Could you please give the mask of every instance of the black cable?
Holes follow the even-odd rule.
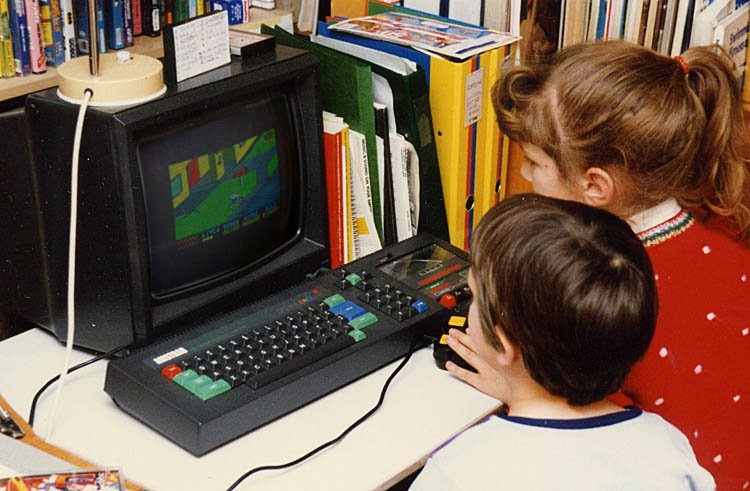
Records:
[[[267,465],[254,468],[248,471],[235,481],[226,491],[232,491],[244,480],[251,475],[262,471],[271,470],[277,470],[293,466],[300,463],[319,452],[339,442],[380,408],[383,404],[388,387],[392,381],[408,362],[415,350],[419,337],[415,336],[411,343],[408,352],[399,365],[390,375],[382,388],[379,399],[376,405],[346,429],[337,437],[323,444],[299,458],[285,464],[273,465]]]
[[[53,384],[60,378],[60,374],[58,374],[50,379],[41,387],[32,400],[28,421],[29,425],[33,428],[34,423],[36,407],[39,399],[43,392]],[[100,354],[93,358],[79,364],[69,369],[67,373],[70,373],[100,360],[111,356],[129,347],[129,345],[125,345],[114,349],[106,353]]]

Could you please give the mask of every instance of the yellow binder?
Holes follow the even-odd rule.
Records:
[[[495,192],[499,180],[502,185],[507,167],[507,144],[498,131],[490,95],[492,86],[499,75],[503,60],[513,59],[515,44],[494,49],[459,63],[450,61],[436,56],[431,58],[430,71],[430,100],[448,223],[450,240],[453,245],[468,250],[472,230],[487,210],[498,201],[504,191],[503,185]]]

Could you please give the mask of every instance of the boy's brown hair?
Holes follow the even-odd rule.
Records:
[[[688,208],[699,208],[728,217],[744,235],[750,233],[750,167],[748,163],[748,145],[738,82],[728,55],[719,46],[690,48],[682,56],[684,63],[640,46],[620,41],[606,41],[570,46],[553,55],[543,63],[514,69],[504,74],[493,88],[492,98],[500,129],[512,139],[537,145],[555,160],[564,180],[592,165],[607,168],[625,177],[626,197],[619,205],[631,212],[646,208],[672,197]]]
[[[579,203],[529,194],[511,197],[493,208],[484,216],[473,235],[470,257],[480,324],[486,339],[497,349],[502,349],[494,329],[497,325],[518,348],[527,371],[533,379],[553,395],[565,397],[571,405],[584,405],[599,401],[618,390],[634,363],[644,355],[652,338],[656,322],[657,302],[654,274],[644,247],[626,223],[608,212]]]

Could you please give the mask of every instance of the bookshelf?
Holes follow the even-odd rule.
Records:
[[[0,101],[3,101],[46,89],[58,85],[56,68],[48,67],[46,72],[42,74],[33,74],[22,77],[15,77],[4,79],[0,79]],[[161,36],[154,37],[144,36],[135,37],[135,45],[127,48],[127,50],[133,53],[151,56],[158,58],[163,56],[163,46]]]

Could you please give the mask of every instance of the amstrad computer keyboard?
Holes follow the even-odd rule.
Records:
[[[415,336],[445,324],[452,313],[469,299],[467,257],[464,252],[425,233],[330,272],[235,312],[201,325],[109,363],[104,388],[120,407],[195,455],[200,455],[329,393],[405,355]]]

